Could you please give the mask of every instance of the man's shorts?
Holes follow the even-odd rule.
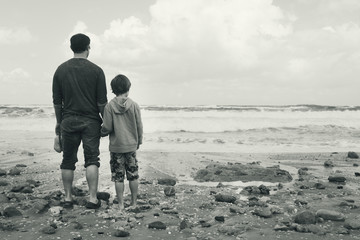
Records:
[[[60,168],[63,169],[75,170],[76,166],[75,165],[78,160],[77,156],[79,147],[82,141],[84,152],[85,168],[91,165],[95,165],[98,167],[100,166],[99,157],[100,132],[101,126],[100,122],[96,120],[81,116],[68,116],[62,120],[61,125],[61,132],[63,152],[63,159]]]
[[[136,158],[136,152],[121,153],[117,153],[111,152],[110,155],[111,159],[110,160],[110,164],[112,176],[111,181],[118,182],[124,182],[125,175],[126,173],[127,180],[131,181],[135,180],[139,178],[138,171],[138,162]]]

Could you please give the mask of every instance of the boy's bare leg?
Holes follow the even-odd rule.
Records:
[[[72,170],[66,169],[62,169],[61,171],[62,175],[63,187],[64,185],[65,199],[63,200],[68,201],[72,201],[72,187],[74,176],[74,171]]]
[[[138,189],[138,181],[137,179],[135,180],[129,181],[129,186],[131,193],[131,206],[136,206],[137,201]]]
[[[91,165],[86,168],[86,177],[89,189],[89,192],[90,196],[89,201],[96,204],[98,200],[97,199],[98,180],[98,167],[95,165]]]
[[[115,182],[115,188],[119,204],[119,209],[122,210],[124,209],[124,200],[123,196],[124,190],[124,182]]]

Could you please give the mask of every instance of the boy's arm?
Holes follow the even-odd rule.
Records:
[[[106,136],[113,131],[113,121],[109,105],[106,105],[103,112],[104,112],[103,117],[103,124],[101,130],[101,135],[102,137]]]
[[[143,144],[142,143],[143,137],[143,126],[142,122],[141,117],[140,107],[137,105],[135,109],[135,116],[137,129],[138,135],[138,147],[139,149],[139,145]]]

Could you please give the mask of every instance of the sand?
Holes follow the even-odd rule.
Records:
[[[21,200],[12,199],[6,203],[1,203],[0,211],[4,216],[4,210],[10,206],[15,206],[23,215],[9,217],[1,216],[0,235],[2,239],[115,239],[114,233],[118,228],[131,234],[127,239],[359,239],[359,230],[351,229],[349,223],[357,222],[359,213],[359,189],[360,177],[356,177],[355,173],[360,170],[357,166],[360,160],[348,158],[346,152],[303,152],[234,152],[225,151],[220,148],[197,148],[191,143],[180,145],[164,146],[160,143],[145,145],[138,152],[140,181],[139,190],[139,212],[126,211],[120,215],[113,201],[115,194],[113,184],[110,180],[109,157],[106,138],[101,141],[101,161],[99,185],[99,192],[111,193],[109,201],[103,201],[100,210],[87,210],[81,203],[87,198],[86,193],[87,188],[80,148],[74,185],[85,192],[85,197],[77,197],[79,204],[74,206],[73,210],[63,210],[61,214],[54,215],[54,211],[59,202],[53,199],[47,200],[48,205],[37,212],[33,206],[54,193],[63,191],[59,167],[61,156],[53,150],[53,134],[49,132],[1,131],[0,150],[1,161],[0,168],[8,172],[17,165],[21,171],[20,175],[12,176],[8,175],[0,177],[0,181],[7,181],[9,185],[0,187],[0,193],[6,196],[12,195],[11,189],[30,179],[38,182],[39,186],[33,188],[33,193],[15,193],[22,196]],[[256,164],[263,167],[277,166],[289,172],[294,180],[282,183],[256,181],[210,182],[198,182],[193,179],[196,173],[210,164],[227,164]],[[307,210],[315,212],[321,209],[331,210],[344,214],[344,221],[334,221],[318,218],[316,224],[296,224],[293,219],[300,213]],[[169,178],[176,179],[175,196],[168,197],[163,193],[166,186],[156,183],[160,178]],[[270,191],[270,195],[253,195],[243,190],[250,186],[256,187],[265,185]],[[235,203],[217,202],[215,196],[220,194],[236,197]],[[159,220],[167,226],[165,230],[149,229],[148,224]],[[330,183],[328,176],[345,176],[346,183]],[[54,234],[43,233],[44,228],[51,225],[57,227]],[[334,167],[325,167],[324,162],[330,160]],[[255,205],[249,204],[254,197],[258,200]],[[315,184],[322,184],[323,188],[317,188]],[[279,230],[281,226],[287,226],[286,230]],[[4,224],[14,224],[6,229]],[[130,194],[127,185],[125,195]],[[235,214],[231,209],[239,209]],[[269,209],[271,214],[265,214]]]

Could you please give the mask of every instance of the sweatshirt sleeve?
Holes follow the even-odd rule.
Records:
[[[102,137],[106,136],[112,132],[113,132],[113,120],[110,107],[108,103],[105,107],[104,112],[103,120],[103,124],[101,130],[101,135]]]
[[[136,103],[135,113],[136,123],[138,135],[138,145],[142,144],[143,136],[143,126],[141,118],[140,108]]]

